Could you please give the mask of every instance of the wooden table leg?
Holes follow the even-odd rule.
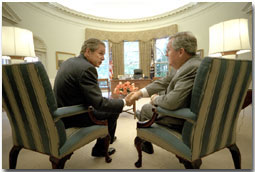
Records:
[[[136,100],[133,105],[134,118],[135,120],[136,118]]]

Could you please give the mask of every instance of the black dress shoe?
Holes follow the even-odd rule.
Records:
[[[114,144],[112,143],[115,142],[117,138],[115,135],[113,139],[111,139],[110,144]]]
[[[92,153],[91,155],[95,157],[104,157],[105,155],[104,150],[103,149],[99,149],[94,147],[93,146]],[[109,148],[108,151],[109,156],[115,153],[116,149],[115,151],[115,148]]]
[[[153,145],[149,142],[146,141],[142,143],[142,151],[143,151],[149,154],[153,154],[154,152]]]

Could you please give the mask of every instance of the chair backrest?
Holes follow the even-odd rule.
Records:
[[[99,86],[101,90],[108,90],[106,91],[110,92],[110,86],[108,78],[101,78],[103,79],[98,79]]]
[[[134,76],[133,74],[134,79],[138,79],[143,78],[143,73],[142,69],[134,69]]]
[[[248,88],[252,77],[252,62],[247,60],[242,60],[218,58],[212,58],[208,57],[203,59],[196,76],[192,93],[190,110],[196,114],[197,114],[197,120],[195,124],[186,123],[184,127],[184,134],[186,138],[185,143],[192,148],[192,159],[196,159],[204,156],[221,149],[234,143],[236,138],[236,130],[237,120]]]
[[[47,154],[56,155],[58,154],[58,147],[63,143],[66,138],[65,132],[60,137],[59,132],[65,129],[61,121],[54,124],[54,122],[51,114],[57,109],[57,105],[48,76],[41,62],[35,62],[33,63],[26,63],[7,65],[2,65],[2,88],[3,108],[7,113],[12,129],[12,136],[14,145],[23,147],[32,150]]]

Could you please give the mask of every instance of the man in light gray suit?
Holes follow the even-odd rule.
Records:
[[[169,72],[167,76],[155,81],[144,88],[140,90],[135,93],[130,97],[130,101],[137,100],[142,97],[151,97],[151,103],[143,105],[141,112],[137,111],[137,116],[140,121],[150,120],[153,114],[152,110],[153,104],[169,110],[176,110],[176,109],[188,107],[190,104],[191,93],[196,73],[199,66],[202,60],[196,55],[197,45],[197,41],[195,37],[192,33],[188,32],[180,32],[170,37],[167,47],[166,56],[168,56],[168,60],[171,67]],[[156,123],[167,126],[174,129],[181,131],[183,126],[184,120],[163,115],[157,117]],[[148,153],[152,154],[154,152],[151,142],[144,142],[142,146],[142,150]],[[162,91],[166,91],[164,95],[155,94]]]

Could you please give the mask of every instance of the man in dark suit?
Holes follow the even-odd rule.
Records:
[[[176,109],[188,107],[190,103],[191,94],[194,81],[197,70],[202,60],[196,55],[197,45],[197,40],[193,34],[189,32],[180,32],[171,36],[168,43],[166,55],[168,58],[169,63],[171,67],[167,76],[155,81],[144,88],[138,91],[129,98],[132,100],[137,100],[141,97],[151,97],[151,103],[143,105],[141,112],[137,112],[137,116],[140,121],[150,120],[153,114],[152,109],[154,105],[162,107],[169,110],[176,110]],[[184,120],[179,118],[175,118],[168,116],[160,114],[156,120],[156,123],[167,126],[174,129],[181,131],[183,126]],[[148,153],[153,153],[153,148],[151,142],[144,142],[142,146],[142,150]],[[163,95],[155,94],[163,91],[166,93]]]
[[[111,143],[113,143],[116,138],[115,135],[117,120],[124,106],[127,105],[129,106],[133,104],[133,102],[127,101],[127,98],[122,100],[120,99],[110,99],[104,98],[98,84],[98,76],[97,71],[95,67],[99,67],[104,59],[105,49],[105,44],[101,41],[97,39],[92,38],[85,41],[81,49],[79,56],[71,58],[63,62],[57,73],[55,80],[54,87],[54,91],[57,101],[58,107],[69,106],[81,104],[88,106],[92,105],[95,109],[94,113],[95,117],[99,120],[108,120],[108,131],[111,138]],[[81,127],[93,125],[93,124],[88,115],[81,114],[76,116],[68,117],[62,119],[66,128],[73,127]],[[104,143],[102,139],[97,139],[97,143],[92,150],[92,156],[100,157],[104,156],[104,152],[103,148]],[[116,150],[113,148],[108,148],[109,155],[113,154]]]

